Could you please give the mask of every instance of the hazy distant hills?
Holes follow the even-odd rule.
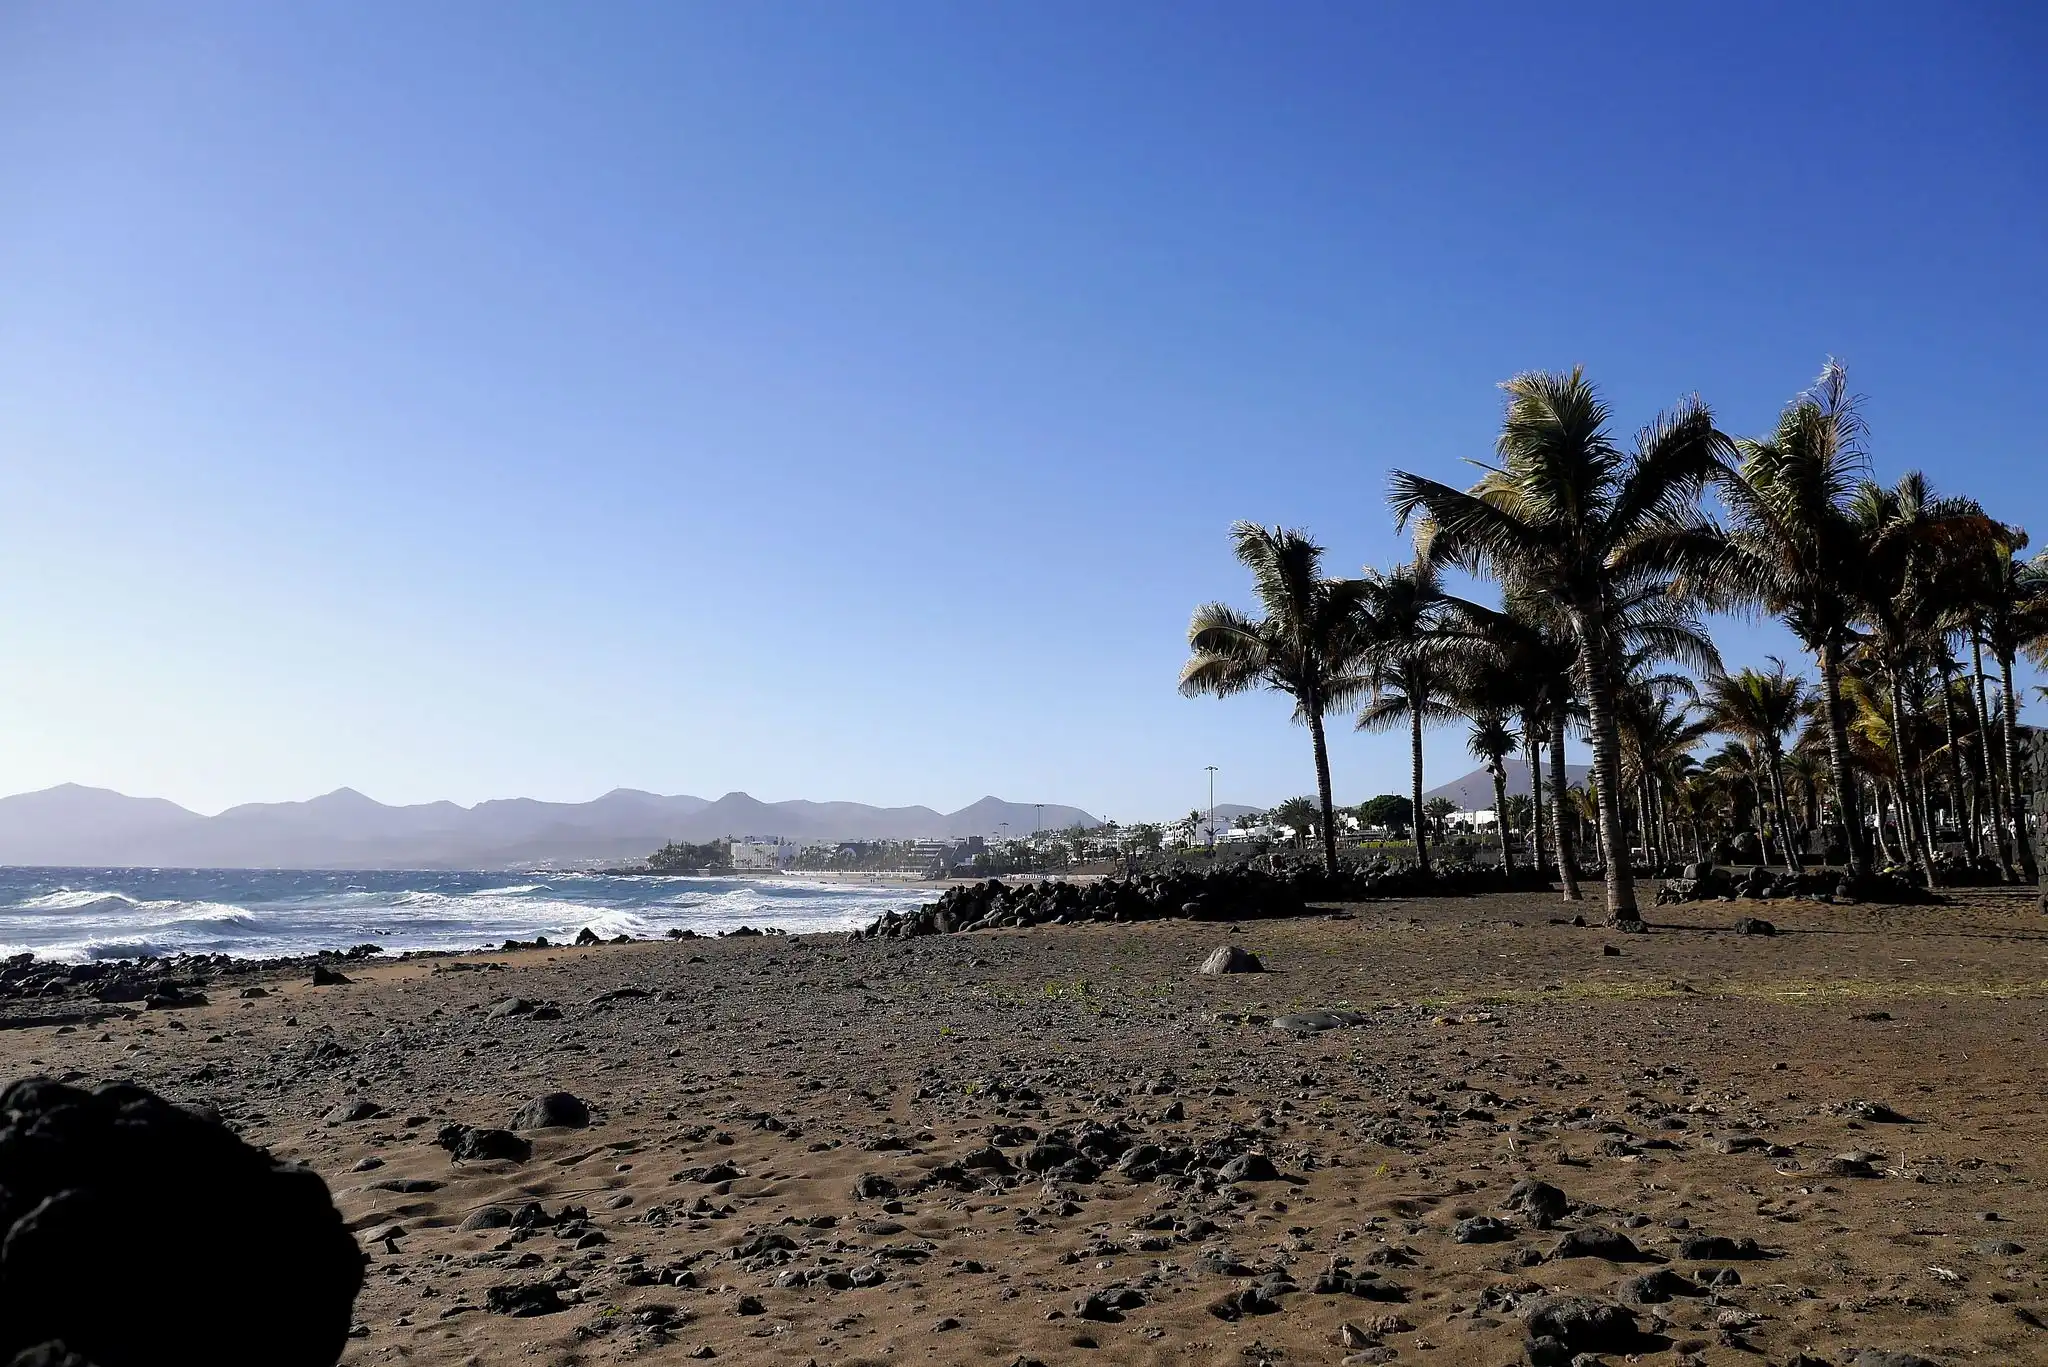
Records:
[[[1467,811],[1491,809],[1495,800],[1491,775],[1483,767],[1450,782],[1425,791],[1424,802],[1440,797],[1448,798]],[[1526,763],[1520,759],[1509,759],[1504,764],[1506,792],[1511,796],[1528,795],[1531,791]],[[1566,771],[1569,786],[1585,785],[1591,768],[1583,764],[1567,764]],[[1544,773],[1547,801],[1550,781],[1550,772],[1546,759]]]
[[[506,868],[640,859],[669,840],[702,841],[728,836],[783,836],[794,840],[941,839],[994,834],[1007,822],[1009,834],[1100,823],[1079,808],[1049,804],[1042,809],[988,797],[949,815],[924,807],[880,808],[852,802],[762,802],[740,791],[712,800],[619,789],[584,804],[506,798],[466,808],[450,802],[391,807],[346,788],[302,802],[246,804],[207,818],[168,801],[70,784],[0,799],[0,865],[297,868]]]

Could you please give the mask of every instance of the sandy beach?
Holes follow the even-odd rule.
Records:
[[[1168,921],[866,942],[838,935],[659,942],[349,966],[344,985],[312,987],[301,970],[253,975],[199,1006],[89,1025],[0,1031],[7,1073],[137,1080],[174,1099],[214,1107],[246,1136],[319,1170],[371,1260],[346,1363],[885,1362],[1509,1364],[1520,1360],[1528,1308],[1560,1290],[1607,1297],[1634,1313],[1641,1338],[1606,1362],[1847,1364],[1866,1347],[1953,1362],[2048,1362],[2042,1076],[2048,1075],[2048,932],[2030,894],[1981,892],[1936,909],[1725,903],[1657,909],[1648,936],[1554,923],[1572,910],[1553,896],[1417,899],[1235,926]],[[589,1127],[529,1130],[526,1160],[458,1161],[436,1141],[444,1126],[505,1127],[532,1098],[560,1090],[589,1104]],[[1260,954],[1271,972],[1206,978],[1196,966],[1226,942]],[[1272,1018],[1320,1008],[1361,1022],[1313,1033],[1276,1028]],[[1731,934],[1744,915],[1770,916],[1775,937]]]

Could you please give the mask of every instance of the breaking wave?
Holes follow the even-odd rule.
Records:
[[[510,881],[504,874],[213,870],[0,870],[0,953],[32,952],[42,958],[76,961],[194,953],[276,958],[374,942],[391,952],[483,948],[511,939],[569,939],[586,927],[601,937],[655,938],[674,928],[712,934],[746,925],[797,932],[852,929],[887,910],[919,904],[926,895],[914,887],[875,887],[781,878],[616,877],[590,874],[548,874],[543,881]]]

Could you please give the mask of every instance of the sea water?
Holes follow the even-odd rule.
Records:
[[[389,952],[491,948],[507,939],[570,939],[586,927],[600,936],[658,937],[675,928],[710,934],[746,926],[795,932],[852,930],[890,909],[914,907],[931,895],[916,888],[806,881],[799,876],[723,877],[627,877],[580,873],[368,872],[236,870],[0,868],[0,954],[34,953],[40,958],[75,961],[193,953],[275,958],[374,943]]]

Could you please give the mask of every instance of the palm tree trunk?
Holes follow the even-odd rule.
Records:
[[[1784,829],[1777,806],[1774,777],[1768,752],[1762,752],[1765,769],[1757,775],[1756,784],[1759,828],[1769,834],[1763,862],[1767,865],[1772,862],[1770,845],[1775,844],[1778,862],[1787,863],[1789,857],[1785,849]]]
[[[1836,798],[1837,814],[1843,828],[1843,838],[1852,877],[1861,878],[1870,872],[1869,846],[1861,823],[1859,793],[1849,760],[1841,686],[1841,659],[1839,643],[1829,640],[1820,652],[1825,718],[1831,776]]]
[[[1427,839],[1427,824],[1423,811],[1423,766],[1421,701],[1412,695],[1409,699],[1409,711],[1411,738],[1411,797],[1413,808],[1417,867],[1426,874],[1430,869]]]
[[[1896,784],[1899,799],[1901,838],[1913,862],[1921,868],[1927,887],[1933,888],[1937,881],[1933,858],[1933,847],[1922,820],[1926,814],[1919,809],[1912,776],[1912,768],[1907,759],[1908,750],[1901,682],[1897,670],[1888,670],[1893,756],[1898,776]]]
[[[1554,833],[1559,871],[1565,900],[1577,902],[1582,899],[1573,846],[1572,826],[1573,814],[1567,810],[1569,803],[1564,744],[1564,729],[1561,718],[1550,737],[1550,753]]]
[[[1991,837],[1999,849],[1999,866],[2011,880],[2011,868],[2005,857],[2005,818],[2019,810],[2019,794],[2011,778],[2011,765],[1991,757],[1993,726],[1990,703],[1985,702],[1985,648],[1975,631],[1970,631],[1970,657],[1976,669],[1976,688],[1972,693],[1976,706],[1976,733],[1985,751],[1985,768],[1989,773],[1989,782],[1985,787],[1991,794]],[[2005,670],[2005,682],[2011,686],[2011,670]],[[1999,743],[2003,751],[2003,726],[1999,726]],[[2005,715],[2005,707],[1999,707],[1999,715]]]
[[[1319,702],[1309,709],[1309,722],[1313,744],[1321,813],[1320,825],[1326,873],[1334,875],[1337,867],[1332,789],[1321,706]]]
[[[1495,756],[1491,765],[1493,784],[1496,800],[1496,831],[1501,843],[1502,868],[1504,872],[1511,873],[1514,867],[1508,837],[1506,806],[1506,784],[1502,757]]]
[[[1784,835],[1788,870],[1795,874],[1804,874],[1804,857],[1801,850],[1800,829],[1794,817],[1788,786],[1783,776],[1781,760],[1781,767],[1776,777],[1778,788],[1777,798]]]
[[[1606,889],[1610,920],[1616,923],[1641,922],[1621,811],[1621,748],[1615,706],[1615,670],[1604,619],[1596,611],[1582,608],[1575,612],[1585,669],[1591,738],[1593,744],[1598,826],[1606,864]]]
[[[1651,805],[1648,790],[1649,782],[1646,774],[1638,777],[1635,794],[1635,806],[1637,810],[1637,823],[1640,833],[1641,844],[1645,850],[1648,861],[1655,865],[1656,855],[1651,830]]]
[[[1678,828],[1672,813],[1672,801],[1675,794],[1671,786],[1661,779],[1653,786],[1653,794],[1656,802],[1660,845],[1663,859],[1670,865],[1682,862],[1678,857]]]
[[[2028,826],[2030,815],[2023,805],[2023,780],[2017,746],[2017,697],[2013,685],[2013,660],[2010,653],[2000,650],[1999,658],[2004,699],[2001,709],[2004,765],[2011,802],[2016,847],[2023,873],[2028,881],[2040,882],[2040,869]]]
[[[1888,866],[1902,863],[1891,843],[1887,826],[1886,785],[1878,780],[1872,779],[1872,794],[1876,823],[1875,827],[1876,839],[1883,861]]]
[[[2004,779],[1991,749],[1994,739],[1985,692],[1986,681],[1984,673],[1981,640],[1973,627],[1971,634],[1974,684],[1970,689],[1978,734],[1976,764],[1988,800],[1992,842],[2000,867],[2009,882],[2011,875],[2005,827],[2007,796],[2003,791]]]
[[[1923,849],[1930,875],[1930,887],[1936,882],[1939,856],[1932,805],[1932,787],[1927,764],[1917,745],[1917,738],[1925,718],[1924,698],[1920,673],[1916,669],[1908,678],[1908,688],[1905,697],[1906,714],[1913,725],[1911,752],[1914,760],[1912,791],[1916,802],[1916,813],[1923,839]]]
[[[1890,811],[1892,843],[1901,867],[1910,871],[1918,869],[1920,862],[1917,853],[1917,844],[1910,830],[1909,802],[1902,782],[1896,778],[1886,783],[1886,800]]]
[[[1541,764],[1541,742],[1531,714],[1524,713],[1523,733],[1526,761],[1530,783],[1531,815],[1531,836],[1529,846],[1532,864],[1540,875],[1545,859],[1544,785]]]
[[[1764,785],[1760,776],[1752,774],[1748,780],[1753,811],[1750,815],[1749,824],[1753,825],[1758,835],[1760,862],[1767,866],[1771,861],[1771,844],[1773,837],[1773,823],[1764,800]]]
[[[1949,810],[1961,830],[1965,852],[1972,865],[1976,864],[1982,854],[1973,818],[1968,820],[1964,811],[1967,788],[1960,754],[1949,677],[1944,672],[1940,677],[1941,708],[1947,755],[1946,785]],[[2011,870],[2001,867],[2003,881],[2011,882]]]

